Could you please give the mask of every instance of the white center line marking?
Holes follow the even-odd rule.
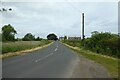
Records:
[[[57,51],[57,48],[54,50]]]
[[[38,62],[44,59],[45,59],[50,56],[54,54],[52,53],[40,59],[35,60],[35,62]]]
[[[50,56],[54,54],[55,53],[50,53],[52,54],[49,54],[46,56],[42,58],[35,60],[35,62],[38,62],[44,59],[45,59]],[[55,50],[53,51],[57,51],[58,49],[58,43],[57,46]]]
[[[56,45],[58,49],[58,42]]]

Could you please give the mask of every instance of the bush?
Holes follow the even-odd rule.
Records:
[[[70,41],[68,40],[62,41],[70,45],[76,47],[74,46],[79,47],[84,47],[82,48],[87,49],[97,53],[101,53],[102,54],[111,56],[116,57],[120,56],[120,44],[119,46],[120,42],[120,37],[118,35],[109,33],[108,32],[102,33],[103,32],[99,33],[99,32],[92,34],[93,35],[89,38],[83,39],[85,40],[77,41]]]

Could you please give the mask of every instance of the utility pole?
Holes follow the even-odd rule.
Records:
[[[85,36],[84,33],[84,13],[82,13],[82,39],[83,41]]]

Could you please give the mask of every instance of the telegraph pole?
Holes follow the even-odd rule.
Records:
[[[84,13],[82,13],[82,39],[83,41],[85,36],[84,33]]]

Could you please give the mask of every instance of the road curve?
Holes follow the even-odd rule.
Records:
[[[5,78],[72,78],[96,78],[94,77],[101,78],[107,78],[108,76],[107,71],[100,65],[88,60],[81,56],[79,56],[67,47],[59,42],[57,41],[56,41],[48,47],[41,50],[39,50],[32,52],[29,54],[13,57],[5,59],[2,62],[2,77]]]

